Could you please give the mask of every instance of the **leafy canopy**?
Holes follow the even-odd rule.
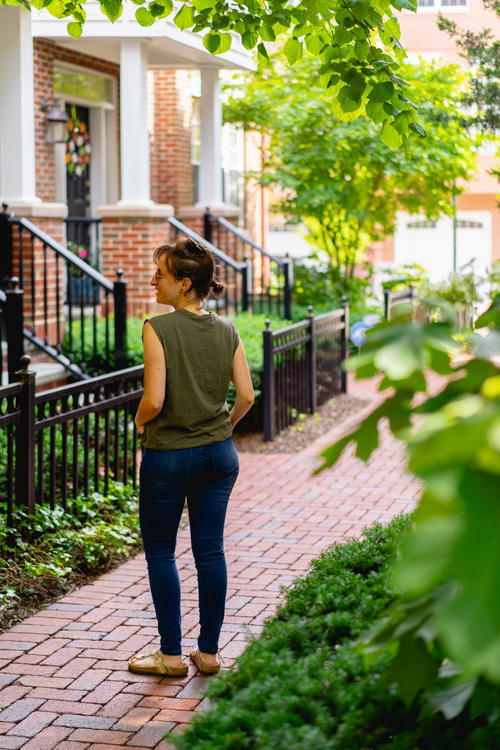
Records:
[[[372,121],[360,116],[363,107],[351,108],[345,95],[346,87],[340,75],[334,85],[335,99],[321,86],[322,64],[309,53],[292,67],[281,53],[273,56],[272,63],[247,76],[244,82],[236,85],[224,112],[226,119],[263,132],[268,137],[261,183],[277,186],[278,209],[293,221],[307,224],[309,240],[330,257],[331,268],[347,286],[368,244],[393,232],[397,210],[404,209],[411,213],[424,213],[429,220],[452,211],[452,195],[456,179],[469,179],[475,168],[474,139],[459,123],[460,111],[458,101],[467,76],[455,66],[424,63],[401,66],[400,74],[411,86],[427,134],[426,138],[417,137],[408,142],[405,149],[400,149],[406,128],[414,126],[412,106],[393,97],[392,83],[382,81],[367,95],[366,110]]]
[[[181,30],[190,29],[195,32],[206,32],[203,41],[207,50],[213,54],[228,52],[237,36],[246,49],[257,49],[259,57],[268,58],[266,43],[271,43],[284,34],[288,36],[284,49],[288,61],[293,64],[302,58],[306,49],[320,61],[322,83],[328,89],[334,88],[341,108],[346,112],[365,110],[368,103],[386,103],[398,110],[407,110],[412,116],[408,122],[400,120],[397,128],[394,122],[396,115],[389,113],[388,127],[393,124],[398,133],[405,134],[412,128],[419,129],[413,106],[406,94],[407,85],[396,73],[406,54],[400,42],[400,27],[393,11],[416,10],[416,0],[252,0],[185,0],[174,7],[173,0],[131,0],[137,6],[136,21],[145,28],[173,15],[173,21]],[[57,18],[69,18],[68,33],[75,38],[81,36],[86,19],[86,0],[0,0],[0,4],[22,5],[27,8],[46,9]],[[121,17],[123,10],[123,0],[100,0],[100,9],[113,22]]]

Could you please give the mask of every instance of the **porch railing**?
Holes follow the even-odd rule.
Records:
[[[61,364],[75,377],[82,379],[93,373],[97,363],[98,352],[103,350],[109,368],[123,368],[126,364],[126,283],[121,270],[117,270],[117,279],[113,282],[104,277],[101,273],[26,219],[11,216],[6,205],[0,215],[0,238],[3,243],[1,251],[10,261],[7,269],[11,277],[15,275],[19,280],[19,288],[24,291],[23,325],[24,337],[36,348],[42,351]],[[98,321],[104,317],[104,341],[98,344]]]
[[[212,242],[233,258],[240,262],[251,261],[253,273],[252,282],[252,312],[279,316],[289,320],[292,316],[292,302],[291,298],[293,283],[293,267],[291,258],[277,258],[253,241],[246,233],[223,217],[216,217],[207,212],[204,216],[204,231],[206,239]]]
[[[347,344],[349,329],[349,312],[345,297],[340,309],[314,317],[310,306],[308,319],[276,331],[269,330],[270,321],[266,321],[267,328],[263,333],[264,357],[263,389],[264,441],[272,441],[279,432],[292,424],[300,413],[314,413],[318,407],[336,394],[347,391],[347,375],[342,365],[348,354]]]
[[[44,392],[35,393],[35,373],[29,369],[30,359],[24,355],[16,376],[19,381],[0,388],[0,502],[4,502],[10,520],[14,506],[23,505],[31,514],[38,503],[49,502],[52,507],[58,504],[65,506],[68,499],[81,493],[108,492],[110,478],[136,486],[139,449],[133,418],[142,393],[143,366],[137,366]]]
[[[216,260],[218,267],[218,277],[225,286],[225,290],[220,298],[212,302],[214,309],[227,315],[249,310],[251,306],[252,296],[251,282],[252,274],[252,267],[249,260],[239,261],[234,259],[183,223],[174,217],[168,219],[169,224],[174,230],[176,235],[182,234],[204,245],[210,249]]]
[[[101,219],[97,217],[81,217],[69,216],[64,219],[66,234],[66,248],[97,270],[101,269],[101,235],[100,231],[101,225]],[[91,283],[89,279],[84,290],[85,299],[84,301],[87,306],[93,304],[93,296]],[[73,292],[73,297],[75,300],[79,293],[78,285]]]

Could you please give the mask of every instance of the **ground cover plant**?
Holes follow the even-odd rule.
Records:
[[[384,653],[368,666],[352,646],[395,597],[388,576],[389,569],[398,545],[408,532],[411,520],[403,515],[385,526],[377,525],[365,531],[362,538],[333,546],[313,562],[311,572],[291,585],[277,615],[266,623],[260,636],[252,640],[237,662],[236,668],[210,682],[208,692],[211,708],[195,718],[181,737],[169,736],[169,741],[181,750],[334,750],[404,750],[453,748],[457,750],[493,750],[500,739],[500,724],[485,728],[485,721],[461,717],[448,723],[440,715],[422,716],[417,705],[407,707],[391,686],[390,657]]]
[[[107,495],[96,493],[68,500],[65,508],[59,505],[52,509],[47,503],[38,504],[31,516],[23,505],[14,508],[12,522],[8,523],[5,502],[0,504],[0,629],[8,628],[18,620],[83,583],[88,579],[104,572],[141,549],[138,518],[137,495],[135,490],[112,481]]]

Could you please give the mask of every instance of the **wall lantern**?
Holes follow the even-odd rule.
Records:
[[[66,113],[56,102],[52,102],[42,99],[41,104],[41,109],[45,114],[44,120],[46,127],[46,135],[45,139],[47,143],[55,144],[56,143],[65,143],[67,139],[67,123],[71,120]]]

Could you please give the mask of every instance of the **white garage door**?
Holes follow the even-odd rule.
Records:
[[[401,212],[398,216],[395,238],[395,264],[399,266],[406,263],[418,263],[426,269],[432,281],[439,281],[445,279],[453,269],[453,225],[451,217],[443,217],[432,223],[418,216],[411,216]],[[475,261],[473,267],[476,274],[484,275],[487,267],[491,266],[492,254],[492,240],[491,213],[487,211],[458,211],[457,216],[457,270],[471,260]]]

